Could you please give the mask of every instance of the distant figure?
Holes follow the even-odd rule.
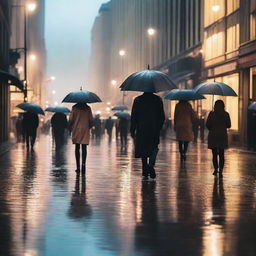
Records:
[[[190,103],[186,101],[179,101],[175,108],[174,121],[174,129],[176,133],[176,138],[179,143],[180,160],[185,162],[186,158],[186,155],[188,147],[189,142],[193,141],[193,131],[192,124],[193,120],[197,118],[197,116]]]
[[[22,125],[22,116],[20,114],[20,112],[16,120],[15,126],[16,130],[16,134],[17,142],[21,142],[22,140],[22,128],[23,130]]]
[[[93,119],[92,114],[91,108],[85,103],[78,103],[73,106],[72,109],[69,120],[69,129],[71,130],[72,136],[72,140],[75,145],[76,166],[77,166],[76,172],[79,176],[80,172],[80,145],[82,145],[82,174],[85,175],[86,167],[87,145],[89,144],[90,136],[90,129],[92,126]]]
[[[165,118],[164,110],[162,101],[160,97],[152,93],[145,93],[137,97],[136,97],[133,103],[131,118],[131,128],[130,126],[131,135],[135,140],[135,158],[142,158],[142,175],[147,179],[149,174],[153,180],[156,176],[154,167],[158,151],[159,138],[161,129],[163,125]]]
[[[51,121],[52,129],[54,136],[53,136],[55,140],[55,144],[56,148],[58,148],[62,145],[64,141],[64,137],[65,131],[68,125],[67,118],[65,114],[63,113],[56,113],[52,116]]]
[[[199,124],[200,136],[201,142],[204,142],[204,139],[205,135],[204,137],[205,131],[205,120],[203,116],[201,116],[201,118],[199,120]]]
[[[116,140],[118,140],[120,130],[119,132],[119,119],[117,119],[115,123],[115,130],[116,134],[115,132],[116,136]]]
[[[93,124],[94,132],[96,139],[99,139],[101,136],[101,131],[102,133],[101,126],[101,122],[100,117],[101,116],[97,115],[96,116],[93,120]]]
[[[213,150],[212,151],[213,159],[212,158],[214,169],[213,175],[217,175],[219,170],[219,177],[222,177],[223,170],[224,164],[224,150],[228,147],[228,143],[227,128],[231,128],[231,122],[229,114],[225,110],[224,102],[221,100],[217,100],[215,103],[214,107],[214,111],[210,112],[206,122],[206,127],[207,127],[209,131],[208,138],[208,148]]]
[[[26,143],[27,148],[28,150],[30,146],[32,150],[33,149],[36,138],[37,132],[37,128],[39,124],[39,119],[37,114],[30,112],[26,112],[23,114],[23,118],[22,125],[24,130]]]
[[[129,120],[127,118],[119,117],[118,128],[120,133],[121,145],[122,146],[126,146],[127,144],[127,139],[129,127]]]
[[[105,124],[105,128],[107,131],[107,133],[110,140],[112,137],[112,129],[113,131],[114,122],[110,116],[106,121]]]

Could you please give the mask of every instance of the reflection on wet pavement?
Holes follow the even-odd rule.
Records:
[[[88,165],[86,178],[76,176],[75,171],[74,146],[70,143],[56,152],[49,136],[41,136],[33,152],[26,151],[24,145],[18,144],[11,151],[0,157],[0,225],[1,229],[0,244],[0,256],[23,256],[110,255],[150,255],[227,256],[256,255],[256,221],[255,184],[256,172],[255,155],[244,153],[230,149],[226,158],[226,166],[223,180],[215,179],[212,175],[211,156],[204,144],[190,145],[188,158],[186,164],[180,164],[176,142],[167,140],[161,144],[157,165],[157,180],[142,181],[140,160],[133,158],[132,144],[131,140],[126,148],[121,148],[117,141],[108,142],[107,137],[99,141],[93,141],[88,149]]]

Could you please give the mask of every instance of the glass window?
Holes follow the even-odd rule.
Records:
[[[227,22],[227,52],[231,52],[237,49],[238,49],[239,45],[239,18],[238,13],[235,13],[235,14],[228,17]]]
[[[205,34],[206,36],[205,51],[205,60],[209,60],[222,55],[225,53],[225,39],[224,24],[223,22],[221,23],[208,29]]]
[[[250,38],[251,40],[256,39],[256,2],[255,0],[251,0],[250,9]]]
[[[205,8],[204,11],[204,21],[205,27],[206,27],[218,20],[225,16],[225,0],[205,0],[204,3]]]
[[[238,9],[240,5],[239,0],[227,0],[227,14],[229,14],[233,12]]]

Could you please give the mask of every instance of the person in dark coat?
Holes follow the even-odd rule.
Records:
[[[142,158],[142,174],[146,179],[149,174],[151,178],[155,178],[156,176],[154,168],[155,163],[158,151],[159,138],[161,129],[163,125],[165,118],[164,110],[162,101],[160,97],[152,93],[145,93],[135,98],[132,109],[131,118],[131,125],[130,129],[131,135],[135,140],[135,158]]]
[[[127,118],[119,117],[119,123],[118,121],[120,136],[121,142],[121,146],[126,146],[127,144],[127,139],[129,127],[129,120]]]
[[[114,122],[110,116],[106,121],[105,124],[105,129],[107,130],[107,134],[108,134],[110,140],[112,137],[112,132],[114,124]]]
[[[59,148],[62,144],[64,141],[64,135],[66,130],[68,126],[67,118],[65,114],[63,113],[56,113],[52,116],[51,120],[51,124],[53,133],[54,136],[53,136],[55,140],[55,144],[56,148]]]
[[[225,150],[228,146],[228,142],[227,129],[231,127],[231,122],[229,114],[225,110],[224,102],[221,100],[217,100],[215,103],[214,107],[214,111],[210,112],[206,122],[206,127],[207,127],[209,131],[208,138],[208,148],[212,150],[213,160],[212,158],[214,169],[213,175],[217,176],[219,171],[219,177],[222,177],[222,175],[224,164],[224,152]]]
[[[102,130],[101,126],[101,122],[99,114],[98,116],[97,114],[93,121],[93,126],[96,138],[96,139],[100,139],[101,135],[101,128]]]
[[[25,133],[26,145],[28,149],[30,145],[31,147],[31,149],[33,149],[36,138],[37,130],[37,128],[39,124],[39,119],[37,114],[30,112],[25,112],[23,115],[23,128]]]

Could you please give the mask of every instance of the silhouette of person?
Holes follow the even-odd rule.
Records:
[[[209,131],[208,138],[208,148],[212,150],[212,154],[213,158],[212,160],[214,168],[213,176],[214,175],[216,176],[219,172],[219,177],[222,177],[223,170],[224,164],[224,152],[225,150],[228,146],[228,142],[227,129],[231,127],[231,122],[229,114],[225,110],[225,106],[223,101],[218,99],[215,103],[214,107],[214,111],[211,111],[208,116],[206,123],[206,127],[207,127]]]
[[[99,115],[95,115],[97,116],[93,119],[93,123],[94,131],[96,139],[99,139],[101,136],[101,130],[102,132],[101,127],[101,122],[100,117]]]
[[[120,135],[121,143],[122,146],[126,146],[127,144],[128,129],[129,125],[129,120],[127,118],[119,117],[119,123],[118,121]]]
[[[142,176],[146,178],[150,175],[150,177],[154,179],[156,175],[154,167],[158,151],[159,138],[160,134],[165,118],[164,110],[162,101],[160,97],[152,93],[143,93],[143,94],[135,98],[133,103],[131,117],[131,125],[130,129],[131,135],[135,140],[135,158],[142,158]]]
[[[54,136],[55,141],[55,145],[57,149],[58,148],[62,145],[64,141],[64,137],[65,131],[67,127],[68,124],[66,115],[63,113],[56,113],[52,116],[51,121],[51,123]]]
[[[107,129],[107,133],[109,137],[110,140],[112,137],[112,132],[114,124],[114,122],[110,116],[106,121],[105,126],[106,131]]]
[[[80,172],[80,145],[82,145],[82,174],[85,174],[86,168],[87,146],[89,144],[90,138],[90,130],[92,126],[92,122],[93,120],[91,108],[85,103],[76,103],[72,108],[72,109],[69,120],[69,128],[71,131],[73,144],[75,144],[75,149],[76,165],[77,167],[76,172],[79,176]]]
[[[30,146],[31,148],[32,149],[33,149],[36,138],[37,132],[37,128],[39,124],[39,119],[37,114],[30,112],[25,112],[23,115],[23,119],[22,123],[24,130],[27,149],[29,149]]]

